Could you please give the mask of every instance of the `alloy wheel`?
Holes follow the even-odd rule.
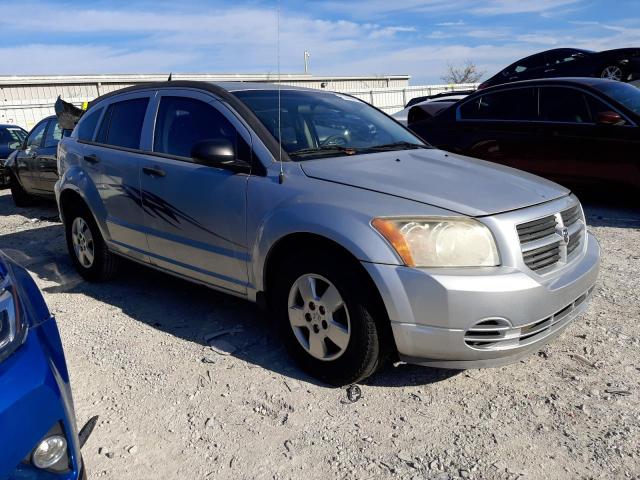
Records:
[[[622,79],[623,74],[621,68],[617,66],[607,66],[603,71],[601,75],[601,78],[609,79],[619,81],[623,80]]]
[[[95,245],[91,231],[88,225],[82,217],[76,217],[72,224],[72,239],[75,255],[80,264],[85,268],[90,268],[93,264],[95,256]]]
[[[288,318],[296,338],[305,351],[316,359],[326,361],[334,360],[341,356],[347,348],[351,334],[351,325],[348,309],[338,290],[328,279],[316,274],[305,274],[298,278],[293,284],[290,290],[288,302]]]

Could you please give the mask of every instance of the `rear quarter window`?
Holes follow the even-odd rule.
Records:
[[[109,105],[102,121],[97,139],[99,143],[121,147],[136,149],[140,149],[140,140],[142,127],[149,99],[145,97],[117,102]]]
[[[99,119],[103,110],[104,109],[100,108],[89,112],[84,116],[83,116],[78,124],[77,131],[77,139],[85,141],[89,141],[93,140],[94,133]]]

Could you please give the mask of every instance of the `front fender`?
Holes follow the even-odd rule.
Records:
[[[333,204],[319,203],[296,203],[277,208],[266,217],[258,229],[252,252],[251,282],[255,285],[257,291],[263,291],[265,267],[271,250],[282,240],[290,235],[301,233],[315,234],[339,244],[360,261],[397,265],[401,263],[397,255],[386,241],[370,226],[371,216],[356,210]]]
[[[4,165],[4,169],[11,173],[14,179],[16,179],[22,188],[21,180],[19,177],[17,167],[17,159],[16,161],[18,150],[11,152],[5,161]]]

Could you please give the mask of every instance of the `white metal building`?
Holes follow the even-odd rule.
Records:
[[[58,75],[36,76],[0,76],[0,123],[16,124],[28,130],[43,118],[54,113],[53,105],[59,94],[65,100],[79,105],[83,102],[92,100],[100,95],[135,84],[167,80],[168,74],[119,74],[117,75]],[[350,93],[390,113],[401,110],[410,98],[453,90],[476,87],[474,85],[443,85],[409,86],[409,75],[357,76],[316,76],[304,74],[281,74],[281,82],[285,84]],[[274,74],[175,74],[171,77],[175,80],[274,82],[278,79]]]

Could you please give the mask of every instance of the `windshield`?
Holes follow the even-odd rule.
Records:
[[[599,90],[638,115],[640,115],[640,89],[634,86],[624,83],[611,81],[613,82],[607,82],[603,84],[593,85]]]
[[[281,139],[283,148],[293,160],[305,160],[324,156],[351,155],[387,150],[396,150],[416,148],[427,148],[424,142],[390,118],[362,101],[338,93],[296,90],[282,90],[280,102],[281,106]],[[278,90],[248,90],[234,92],[234,95],[246,104],[266,127],[277,141],[278,137]]]

